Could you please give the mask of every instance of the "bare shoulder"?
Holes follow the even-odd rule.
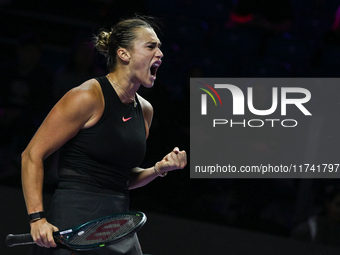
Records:
[[[100,85],[98,81],[94,79],[89,79],[91,80],[86,81],[82,84],[72,89],[67,93],[63,96],[67,99],[77,99],[86,101],[88,103],[95,103],[98,99],[102,98],[102,91]]]
[[[76,87],[67,92],[60,100],[55,107],[56,108],[61,110],[64,112],[64,116],[68,115],[72,118],[82,117],[84,121],[90,123],[86,124],[91,126],[93,121],[100,117],[104,108],[104,101],[102,91],[100,85],[98,81],[94,79],[91,79]]]
[[[47,116],[42,124],[39,128],[26,149],[26,151],[40,158],[45,158],[60,147],[79,132],[81,129],[93,126],[99,119],[103,111],[103,101],[100,86],[96,80],[89,80],[68,92],[60,99]]]
[[[143,112],[146,111],[151,112],[149,111],[153,112],[153,108],[150,102],[148,101],[138,94],[137,94],[139,102],[140,102]]]
[[[152,120],[153,116],[153,108],[150,102],[149,102],[141,96],[138,94],[137,93],[138,99],[139,101],[143,112],[144,118],[150,128]]]

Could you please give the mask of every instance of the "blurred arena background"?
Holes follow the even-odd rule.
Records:
[[[24,203],[20,188],[20,154],[53,104],[69,89],[92,77],[106,74],[106,62],[91,46],[91,37],[103,26],[108,27],[122,18],[131,16],[135,13],[154,16],[160,20],[162,33],[158,33],[164,54],[163,63],[158,72],[154,88],[148,90],[142,89],[138,92],[151,102],[155,111],[154,118],[148,141],[148,151],[143,165],[151,166],[176,145],[190,153],[189,132],[189,82],[191,77],[340,77],[340,2],[336,0],[238,0],[176,0],[172,1],[134,0],[117,1],[99,0],[48,1],[44,0],[0,0],[1,31],[0,36],[0,193],[3,203],[1,207],[1,254],[25,254],[25,247],[8,249],[2,241],[9,232],[24,232],[29,230]],[[334,254],[339,251],[340,229],[338,225],[332,234],[334,239],[316,244],[295,240],[291,236],[294,229],[314,215],[324,206],[327,187],[339,185],[339,179],[229,179],[207,180],[190,179],[188,167],[182,171],[171,172],[166,178],[160,178],[143,188],[131,191],[131,207],[148,213],[149,221],[139,235],[146,253],[159,254],[274,254]],[[45,194],[48,202],[57,182],[56,165],[58,152],[46,160]],[[335,113],[329,113],[323,117],[329,128],[332,122],[340,123]],[[339,153],[332,148],[323,148],[321,143],[316,145],[324,153]],[[301,158],[308,148],[298,148]],[[331,130],[336,140],[338,130]]]

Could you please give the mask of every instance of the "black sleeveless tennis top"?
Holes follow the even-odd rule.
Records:
[[[81,183],[115,191],[124,192],[128,192],[130,173],[132,168],[137,167],[143,161],[146,150],[146,133],[143,113],[139,102],[136,95],[137,106],[135,107],[133,102],[127,105],[123,104],[110,83],[105,76],[97,78],[101,86],[105,102],[105,106],[103,114],[99,121],[93,126],[89,128],[80,130],[78,134],[67,142],[60,150],[59,169],[59,179],[63,181],[68,181]]]

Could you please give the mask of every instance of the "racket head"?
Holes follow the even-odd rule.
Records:
[[[118,242],[130,236],[139,230],[145,223],[147,219],[146,215],[143,212],[135,211],[120,213],[107,216],[94,220],[70,229],[54,233],[54,237],[57,241],[74,250],[90,250],[106,246],[106,245]]]

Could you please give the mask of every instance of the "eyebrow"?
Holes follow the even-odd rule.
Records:
[[[160,42],[156,43],[158,42],[147,42],[147,44],[151,44],[155,46],[159,45],[157,46],[159,47],[163,44]]]

